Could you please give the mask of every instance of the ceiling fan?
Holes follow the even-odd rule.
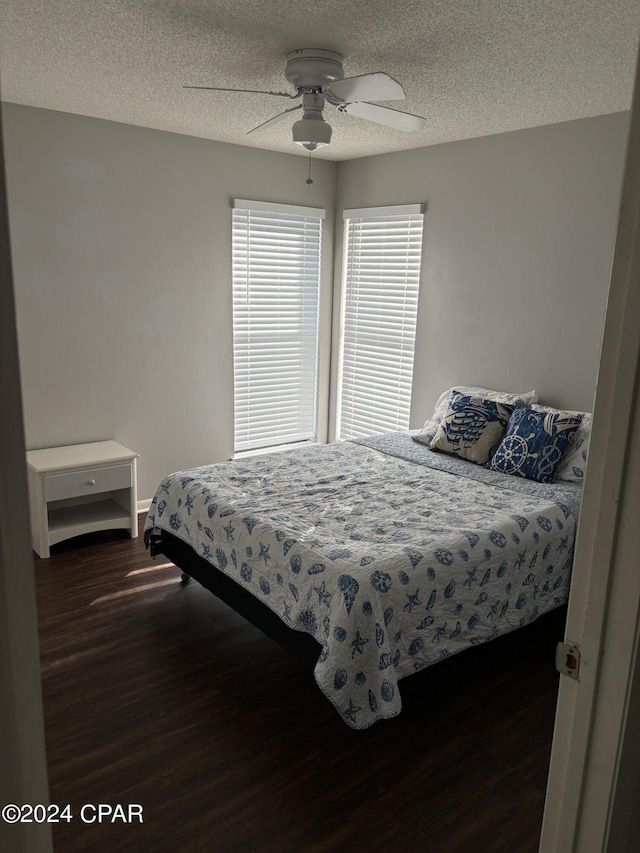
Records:
[[[386,73],[380,72],[345,78],[343,72],[343,57],[335,51],[321,49],[299,49],[288,52],[284,76],[294,89],[294,93],[201,86],[186,86],[182,88],[262,94],[294,100],[301,98],[302,102],[279,113],[248,132],[253,133],[273,126],[287,118],[289,114],[302,109],[302,118],[293,124],[293,141],[310,152],[329,145],[333,128],[324,120],[323,113],[326,102],[335,107],[339,112],[360,117],[401,131],[410,132],[423,130],[427,121],[422,117],[376,104],[370,101],[403,100],[406,96],[401,84]]]

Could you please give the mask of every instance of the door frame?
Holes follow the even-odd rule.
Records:
[[[577,540],[565,635],[567,641],[578,645],[581,655],[578,680],[561,676],[540,846],[540,853],[583,853],[609,850],[622,853],[621,840],[625,838],[632,811],[628,806],[628,792],[616,784],[622,768],[640,767],[640,755],[634,756],[633,738],[629,736],[635,719],[628,714],[631,697],[640,686],[636,676],[640,603],[640,575],[635,541],[640,525],[640,313],[640,64],[636,73],[629,139],[597,382],[592,430]]]
[[[5,416],[0,419],[0,767],[0,806],[49,803],[42,702],[34,569],[31,543],[21,393],[13,283],[11,261],[1,113],[0,114],[0,399]],[[50,823],[10,823],[0,818],[0,849],[24,853],[50,853],[52,846]]]

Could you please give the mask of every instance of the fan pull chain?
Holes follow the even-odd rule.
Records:
[[[308,177],[306,181],[306,184],[311,185],[315,182],[313,180],[311,177],[311,152],[309,152],[309,170]]]

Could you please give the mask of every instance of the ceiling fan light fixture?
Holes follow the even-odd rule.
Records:
[[[294,142],[304,148],[308,151],[312,152],[329,145],[331,140],[332,130],[331,126],[322,119],[313,117],[314,118],[303,118],[295,122],[292,129]]]

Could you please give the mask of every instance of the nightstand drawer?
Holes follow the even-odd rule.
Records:
[[[45,496],[46,501],[53,501],[68,498],[87,495],[94,493],[98,494],[124,488],[130,488],[132,484],[131,464],[80,470],[69,473],[46,475],[44,484]]]

